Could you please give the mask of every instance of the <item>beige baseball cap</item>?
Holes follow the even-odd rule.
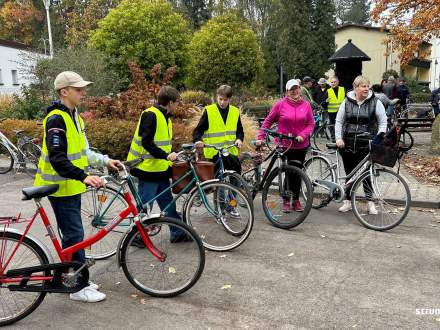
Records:
[[[89,81],[85,81],[80,75],[74,72],[70,71],[64,71],[57,75],[56,80],[55,78],[54,84],[55,90],[59,90],[63,88],[70,87],[77,87],[81,88],[89,85],[93,83]]]

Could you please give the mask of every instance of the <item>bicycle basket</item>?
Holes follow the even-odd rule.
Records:
[[[394,167],[399,157],[399,151],[397,146],[388,146],[381,144],[374,144],[372,143],[370,147],[370,155],[373,162],[385,166],[390,167]]]
[[[198,177],[201,182],[213,179],[214,177],[214,163],[207,161],[198,161],[193,163]],[[173,184],[190,171],[190,167],[189,163],[185,161],[173,163],[171,170],[172,174],[172,178]],[[192,176],[189,176],[183,180],[173,187],[173,193],[177,194],[181,192],[192,180]],[[194,185],[191,185],[187,191],[188,192],[192,189]]]

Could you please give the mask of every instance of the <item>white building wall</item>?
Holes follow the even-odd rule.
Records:
[[[430,86],[431,90],[436,89],[440,87],[440,38],[435,38],[431,41],[432,45],[431,58],[430,82]],[[437,66],[435,63],[437,60]]]
[[[20,61],[25,51],[18,49],[1,45],[0,46],[0,94],[11,94],[19,92],[22,85],[28,85],[31,81],[20,73]],[[14,69],[16,73],[16,81],[13,81],[13,73]]]

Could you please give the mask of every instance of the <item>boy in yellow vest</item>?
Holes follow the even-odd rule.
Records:
[[[217,89],[216,98],[216,103],[205,107],[204,111],[196,128],[193,133],[193,140],[197,147],[202,148],[205,144],[212,144],[218,146],[227,146],[233,144],[237,146],[229,149],[230,156],[223,158],[225,169],[229,170],[233,170],[239,173],[241,172],[241,167],[238,158],[238,149],[242,147],[244,138],[244,132],[240,117],[240,113],[238,108],[230,104],[232,93],[232,88],[227,85],[222,85]],[[204,148],[204,157],[216,162],[219,156],[218,152],[212,148]]]
[[[167,216],[181,220],[176,210],[176,206],[173,201],[173,197],[169,189],[170,185],[171,164],[177,157],[176,153],[171,151],[172,147],[172,126],[171,119],[172,113],[176,110],[180,100],[179,92],[174,88],[170,86],[163,86],[160,90],[157,98],[157,102],[154,106],[147,109],[141,114],[130,148],[127,159],[128,161],[140,158],[145,160],[132,170],[131,174],[139,179],[138,190],[143,202],[146,203],[164,191],[168,189],[168,192],[166,192],[156,199],[161,211],[171,204],[167,210]],[[190,238],[180,232],[179,228],[172,227],[170,241],[173,243],[188,241]],[[133,241],[132,245],[144,248],[145,244],[138,238]]]
[[[34,185],[39,186],[51,184],[59,184],[59,190],[49,197],[56,219],[57,223],[62,235],[62,247],[66,248],[79,242],[84,239],[84,233],[81,216],[81,195],[86,189],[86,185],[100,188],[103,184],[99,176],[91,176],[84,172],[89,163],[100,166],[105,165],[112,169],[116,169],[120,164],[119,160],[114,160],[90,150],[85,133],[84,123],[78,113],[76,107],[80,105],[86,94],[85,87],[93,82],[83,80],[79,74],[69,71],[60,73],[56,78],[54,85],[60,99],[47,109],[47,115],[43,121],[44,134],[42,150]],[[105,294],[98,291],[98,286],[90,282],[90,286],[70,295],[70,299],[85,302],[97,302],[106,298]],[[85,262],[85,253],[83,249],[72,256],[73,261]]]

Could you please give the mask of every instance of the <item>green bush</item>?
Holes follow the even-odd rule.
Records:
[[[386,80],[391,76],[392,76],[397,80],[399,77],[399,75],[397,71],[392,69],[390,69],[386,71],[382,74],[382,79],[386,79]]]
[[[257,36],[242,18],[231,13],[226,15],[217,17],[212,19],[198,31],[194,35],[189,45],[188,84],[193,87],[212,92],[220,85],[225,83],[233,87],[237,91],[250,86],[254,82],[261,77],[264,62],[262,53],[259,46]]]
[[[431,93],[417,92],[419,93],[411,93],[410,97],[411,103],[430,103],[431,95]]]
[[[37,89],[32,86],[28,86],[22,85],[20,94],[14,94],[12,98],[12,102],[9,109],[7,113],[4,113],[5,117],[19,119],[40,119],[45,116],[47,104],[44,101]]]
[[[0,123],[0,131],[10,139],[14,143],[16,143],[16,136],[14,130],[22,130],[29,136],[39,138],[41,142],[43,136],[43,132],[42,127],[37,121],[32,120],[10,119],[6,119]]]
[[[186,104],[192,104],[205,106],[211,104],[212,100],[210,96],[206,93],[202,91],[186,90],[188,91],[185,91],[180,94],[182,102]]]
[[[180,68],[184,66],[186,55],[185,48],[190,38],[190,32],[187,21],[179,14],[174,12],[170,2],[163,0],[123,0],[115,9],[111,10],[107,16],[99,22],[99,28],[94,32],[89,40],[91,46],[102,51],[106,54],[117,59],[116,65],[122,73],[128,74],[126,65],[129,60],[136,62],[143,69],[149,69],[157,63],[161,63],[165,67],[176,65]]]

